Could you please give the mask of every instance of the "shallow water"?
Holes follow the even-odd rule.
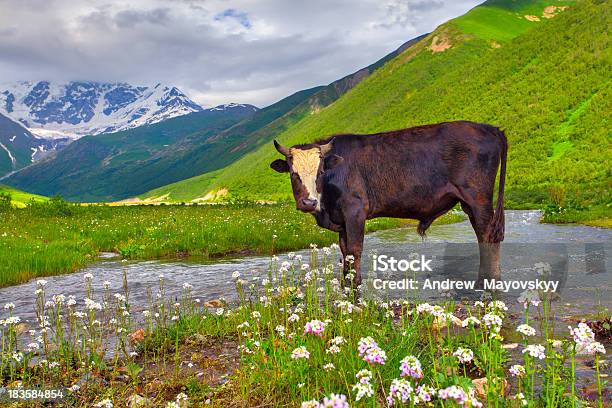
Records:
[[[612,230],[577,225],[552,225],[538,223],[540,215],[538,211],[506,211],[506,236],[502,248],[501,266],[504,279],[531,279],[538,276],[533,266],[538,262],[552,260],[553,268],[564,285],[555,303],[559,318],[565,315],[580,316],[590,315],[604,308],[611,309],[612,279]],[[154,294],[157,289],[160,275],[164,276],[166,295],[180,296],[183,283],[187,282],[193,285],[192,293],[203,301],[224,297],[229,300],[235,299],[235,287],[230,275],[239,270],[243,276],[265,277],[270,263],[269,257],[251,256],[205,262],[189,260],[124,262],[117,260],[103,260],[75,273],[45,278],[48,282],[45,289],[48,299],[55,294],[74,295],[81,304],[84,293],[83,274],[90,273],[94,276],[93,287],[100,295],[104,281],[110,282],[112,292],[122,293],[122,272],[127,270],[132,310],[141,310],[147,307],[149,288]],[[466,258],[459,265],[465,267],[465,260],[478,260],[475,235],[468,221],[454,224],[433,226],[429,229],[425,240],[418,236],[412,227],[381,231],[366,236],[364,250],[364,276],[392,279],[400,278],[401,273],[385,274],[378,273],[373,275],[368,261],[373,253],[401,256],[416,253],[423,254],[432,259],[432,272],[415,274],[417,279],[475,278],[474,270],[460,271],[447,258],[458,253]],[[35,320],[36,279],[23,284],[0,289],[0,301],[15,303],[15,314],[27,322]],[[418,296],[426,300],[435,300],[449,293],[434,291],[419,291]],[[404,291],[389,291],[391,297],[406,296]],[[296,251],[308,262],[310,250]],[[510,298],[518,296],[516,292],[506,295]],[[387,292],[379,291],[377,295],[386,296]],[[471,295],[468,293],[459,293],[455,296]],[[286,259],[286,255],[280,254],[281,260]]]

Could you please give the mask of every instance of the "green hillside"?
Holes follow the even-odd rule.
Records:
[[[12,205],[18,207],[25,207],[27,203],[33,200],[36,201],[46,201],[49,199],[46,197],[21,191],[11,187],[1,184],[0,185],[0,195],[9,194],[12,200]]]
[[[406,50],[333,104],[299,122],[277,138],[282,144],[291,145],[342,132],[369,133],[429,123],[462,119],[495,124],[505,129],[510,142],[507,196],[510,205],[532,207],[546,200],[551,189],[590,204],[610,202],[610,125],[607,113],[612,111],[609,72],[612,60],[608,29],[612,24],[610,2],[581,1],[562,11],[557,9],[554,18],[541,17],[551,2],[490,1],[461,17],[442,25],[417,45]],[[196,177],[149,192],[148,197],[169,194],[170,199],[187,200],[221,191],[229,198],[283,200],[292,197],[288,178],[269,169],[268,165],[278,155],[271,143],[221,170]],[[539,21],[528,21],[524,15],[539,16]],[[517,19],[516,24],[509,24],[508,18]],[[557,7],[569,2],[554,2]]]

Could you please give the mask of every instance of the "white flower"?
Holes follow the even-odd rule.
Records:
[[[356,393],[355,400],[358,401],[365,397],[369,397],[373,396],[374,392],[372,385],[369,382],[365,383],[358,382],[353,386],[352,390]]]
[[[499,328],[503,323],[502,319],[501,317],[497,315],[492,313],[488,313],[483,316],[483,320],[486,326],[489,327],[495,327]]]
[[[88,273],[84,274],[84,280],[89,281],[91,281],[93,279],[93,275],[91,273]],[[112,404],[111,405],[112,407]]]
[[[495,300],[497,301],[493,301],[488,304],[489,307],[495,310],[500,310],[507,311],[508,309],[504,302],[503,301]]]
[[[521,352],[526,353],[528,353],[531,357],[540,359],[541,360],[545,359],[545,350],[544,346],[537,344],[535,345],[529,345]]]
[[[517,327],[516,331],[528,337],[535,336],[536,334],[536,330],[532,327],[526,324],[522,324]]]
[[[525,368],[521,365],[517,365],[512,365],[509,370],[510,374],[516,377],[519,377],[525,375]]]
[[[481,324],[480,320],[475,317],[471,316],[469,317],[468,317],[461,322],[461,326],[463,327],[467,327],[470,325],[472,325],[477,326]]]
[[[236,279],[240,278],[241,274],[239,273],[241,272],[235,271],[232,273],[232,278],[235,279]]]
[[[335,367],[333,363],[328,363],[324,365],[323,368],[326,371],[330,371],[334,369],[335,369]]]
[[[320,408],[321,406],[321,404],[316,400],[310,400],[306,401],[303,401],[301,404],[301,408]]]
[[[14,303],[7,303],[4,305],[4,309],[6,310],[10,310],[14,309],[15,306]]]
[[[594,333],[589,326],[584,322],[579,323],[577,328],[573,328],[569,325],[568,327],[573,338],[576,344],[580,346],[585,347],[589,344],[595,341],[594,338]]]
[[[310,357],[310,353],[308,351],[305,346],[300,346],[292,351],[291,356],[292,359],[307,359]]]
[[[595,354],[597,353],[602,354],[606,354],[606,352],[605,348],[601,343],[594,341],[587,345],[585,350],[587,354]]]
[[[103,399],[105,400],[100,401],[94,405],[94,407],[99,408],[113,408],[113,404],[111,400],[109,399]]]
[[[540,296],[538,291],[534,290],[524,290],[520,295],[517,300],[517,302],[523,304],[524,308],[527,308],[530,304],[537,307],[539,305],[540,301]]]
[[[469,362],[473,359],[474,355],[472,350],[471,349],[459,347],[453,354],[461,363],[465,363]]]
[[[47,281],[43,279],[37,280],[37,286],[39,286],[44,287],[47,283]]]

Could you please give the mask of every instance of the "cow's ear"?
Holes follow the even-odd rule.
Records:
[[[341,156],[334,154],[325,158],[325,169],[327,170],[332,169],[336,167],[342,163],[344,159]]]
[[[274,170],[280,173],[290,172],[289,171],[289,166],[287,162],[287,161],[281,159],[277,159],[270,164],[270,167]]]

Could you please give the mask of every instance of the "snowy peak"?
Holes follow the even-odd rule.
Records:
[[[49,138],[66,137],[77,138],[84,135],[118,131],[153,123],[194,112],[202,111],[203,108],[191,100],[177,88],[158,84],[154,86],[135,86],[125,83],[107,83],[75,81],[64,84],[57,84],[46,81],[31,82],[25,81],[0,85],[0,113],[5,115],[21,123],[36,135]]]
[[[253,105],[247,104],[231,103],[227,103],[229,104],[224,104],[216,106],[212,108],[207,109],[207,110],[212,111],[226,111],[234,109],[243,110],[247,110],[256,111],[260,109],[256,107]]]

